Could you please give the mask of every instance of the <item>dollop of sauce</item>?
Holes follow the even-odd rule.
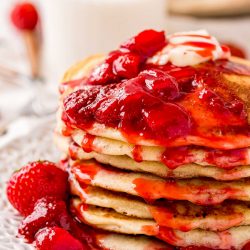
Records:
[[[168,36],[168,42],[166,46],[162,50],[158,52],[152,57],[148,59],[148,63],[160,65],[164,65],[169,62],[177,66],[189,66],[199,64],[210,60],[214,61],[220,59],[229,59],[230,55],[230,50],[225,46],[221,46],[217,39],[214,37],[209,35],[206,30],[197,30],[199,31],[182,32],[176,33]]]

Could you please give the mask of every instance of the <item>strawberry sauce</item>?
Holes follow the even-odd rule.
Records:
[[[178,182],[178,181],[170,179],[166,180],[156,179],[151,179],[142,177],[133,179],[133,184],[135,185],[134,189],[138,195],[146,200],[146,201],[151,203],[158,199],[179,200],[186,200],[199,205],[214,205],[219,204],[228,199],[238,199],[240,200],[246,198],[246,193],[239,188],[231,187],[230,183],[226,184],[223,186],[217,186],[218,182],[215,182],[213,187],[208,180],[204,179],[201,183],[190,182],[190,184]],[[97,174],[102,171],[108,175],[110,172],[115,175],[116,171],[111,167],[102,165],[102,164],[95,162],[87,163],[89,162],[80,162],[73,165],[71,171],[74,175],[76,179],[80,184],[89,185],[94,181]]]
[[[188,145],[192,144],[214,148],[225,149],[241,148],[250,146],[250,130],[247,119],[247,110],[243,101],[235,95],[227,85],[222,73],[244,75],[250,75],[250,68],[242,65],[224,60],[210,61],[194,67],[178,67],[169,63],[165,65],[155,65],[146,63],[146,59],[163,47],[167,42],[162,32],[148,31],[140,34],[122,45],[119,50],[110,53],[103,64],[99,65],[92,73],[89,78],[79,82],[83,87],[68,95],[64,100],[62,120],[67,124],[88,131],[97,123],[119,130],[129,143],[139,144],[143,140],[147,140],[161,146],[171,147]],[[213,45],[193,42],[192,46],[204,48],[198,53],[210,53]]]
[[[135,145],[132,151],[133,159],[138,162],[142,162],[143,161],[142,154],[142,147],[139,145]]]
[[[87,153],[90,153],[93,149],[93,143],[95,139],[95,136],[90,134],[85,134],[83,137],[81,145],[82,149]]]
[[[221,168],[228,169],[232,169],[236,166],[243,165],[249,165],[248,149],[246,148],[241,149],[223,150],[214,149],[191,146],[192,147],[182,146],[184,147],[167,148],[162,155],[161,161],[170,169],[174,169],[183,164],[195,163],[203,161],[205,163],[209,165],[214,165]]]
[[[187,200],[193,203],[200,205],[215,205],[220,203],[227,199],[236,199],[242,196],[244,197],[244,191],[239,189],[230,187],[229,185],[224,187],[218,188],[214,188],[204,183],[199,185],[195,185],[191,183],[188,186],[179,184],[174,180],[160,181],[162,180],[152,180],[145,178],[138,178],[133,181],[135,185],[135,189],[137,193],[147,201],[152,201],[163,198],[170,200]]]

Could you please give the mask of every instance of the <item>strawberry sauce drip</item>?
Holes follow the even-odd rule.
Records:
[[[97,173],[102,170],[101,165],[100,165],[97,163],[80,162],[78,163],[77,163],[71,167],[71,172],[75,175],[77,180],[78,180],[82,183],[89,185],[94,178]]]
[[[133,159],[138,162],[142,162],[143,161],[142,154],[142,147],[139,145],[135,145],[132,151]]]
[[[83,137],[83,139],[81,145],[82,149],[87,153],[88,153],[92,152],[93,148],[93,143],[96,137],[96,136],[89,134],[85,134]]]
[[[169,63],[162,66],[147,64],[146,59],[159,50],[167,43],[162,32],[146,31],[131,39],[122,45],[119,50],[111,52],[104,62],[95,69],[87,80],[80,81],[81,88],[70,94],[64,100],[64,114],[62,118],[65,123],[84,130],[91,129],[94,124],[98,123],[119,130],[129,143],[140,144],[142,140],[148,140],[157,145],[169,147],[183,146],[192,144],[222,149],[242,148],[250,146],[250,129],[247,119],[247,111],[243,101],[233,94],[227,85],[221,73],[244,75],[250,75],[250,68],[242,65],[225,60],[210,61],[194,67],[178,67]],[[213,44],[201,44],[196,42],[193,46],[205,48],[202,53],[206,53],[206,47],[210,48]]]
[[[183,45],[195,47],[201,48],[201,50],[197,50],[196,53],[197,53],[201,56],[203,57],[207,57],[212,56],[212,53],[215,48],[215,45],[210,43],[204,42],[192,41],[194,42],[185,42],[181,44]]]
[[[223,150],[219,150],[208,148],[194,147],[196,146],[190,147],[184,146],[182,147],[168,148],[163,152],[161,160],[169,169],[174,169],[181,165],[186,164],[202,161],[209,165],[214,165],[221,168],[228,169],[232,169],[236,166],[249,164],[248,153],[248,149],[246,148],[241,149]],[[201,153],[197,153],[197,151],[200,152]]]
[[[73,143],[70,143],[68,151],[69,151],[69,155],[72,160],[77,160],[78,158],[78,146],[77,144],[72,142]]]
[[[189,184],[191,185],[181,185],[177,184],[175,180],[169,180],[165,181],[157,180],[152,180],[144,178],[138,178],[133,181],[135,185],[135,190],[139,195],[147,201],[152,201],[163,198],[170,200],[187,200],[193,203],[200,205],[214,205],[222,203],[225,199],[234,199],[242,195],[244,196],[244,191],[234,188],[227,186],[219,189],[210,187],[209,184],[204,183],[199,185]]]

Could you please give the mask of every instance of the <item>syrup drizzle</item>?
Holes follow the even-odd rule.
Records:
[[[142,154],[142,147],[139,145],[135,145],[132,151],[133,159],[138,162],[142,162],[143,161]]]
[[[93,143],[96,137],[97,136],[92,135],[87,133],[87,134],[84,135],[82,141],[81,146],[83,150],[87,153],[89,153],[93,151]]]

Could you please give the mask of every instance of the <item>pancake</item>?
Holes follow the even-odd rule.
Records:
[[[225,149],[241,148],[250,146],[250,139],[248,135],[237,134],[237,136],[233,135],[228,135],[227,137],[219,136],[214,140],[208,136],[206,137],[202,137],[194,135],[189,135],[184,138],[178,138],[167,145],[170,146],[180,146],[193,144],[203,146],[214,148]],[[134,136],[130,137],[124,135],[120,130],[110,127],[104,125],[97,122],[94,122],[91,127],[85,128],[86,132],[87,132],[93,135],[99,136],[126,142],[135,143],[139,145],[148,146],[153,146],[162,145],[154,140],[149,139],[138,138]],[[224,76],[227,80],[225,81],[230,92],[236,96],[242,99],[247,108],[248,122],[250,121],[250,100],[249,95],[250,76],[245,76],[225,73]],[[70,69],[66,74],[63,80],[64,83],[63,86],[66,87],[68,82],[69,87],[65,93],[70,94],[69,93],[77,88],[76,83],[72,89],[69,82],[70,81],[75,79],[79,79],[79,77],[84,77],[88,76],[92,69],[100,62],[104,59],[102,56],[95,56],[97,57],[92,57],[84,61]],[[232,58],[231,61],[236,61],[240,63],[248,64],[248,62]],[[81,86],[81,89],[88,88],[90,86]],[[65,97],[66,94],[63,94],[62,97]],[[206,120],[205,116],[202,120]]]
[[[108,232],[109,233],[102,233],[100,237],[98,239],[99,246],[103,248],[103,249],[116,250],[132,250],[130,249],[137,250],[170,250],[173,248],[166,244],[155,239],[143,236],[135,236],[120,234],[116,234]]]
[[[82,221],[94,227],[108,231],[117,232],[125,234],[154,236],[172,245],[182,247],[191,246],[209,247],[215,249],[229,249],[233,248],[239,249],[249,241],[250,235],[250,227],[246,226],[234,227],[222,232],[216,232],[197,229],[186,232],[171,229],[164,227],[159,227],[153,220],[140,219],[119,214],[112,210],[91,206],[82,205],[78,199],[74,199],[72,202],[72,212]]]
[[[184,180],[165,179],[147,174],[128,172],[123,171],[106,166],[92,160],[92,161],[75,162],[71,163],[70,171],[79,183],[83,185],[88,184],[113,191],[121,192],[136,196],[142,197],[146,200],[151,201],[163,198],[173,200],[186,200],[199,205],[213,205],[218,204],[228,199],[246,201],[250,201],[250,180],[248,179],[238,181],[222,182],[209,179],[182,179]]]
[[[146,204],[143,200],[127,195],[121,193],[113,192],[104,189],[88,186],[83,189],[74,178],[71,178],[70,183],[71,193],[80,197],[82,203],[95,206],[112,209],[118,213],[129,216],[144,219],[151,219],[157,222],[160,226],[164,226],[182,231],[189,231],[195,229],[200,229],[214,231],[223,231],[232,227],[244,225],[250,225],[250,208],[249,203],[235,202],[229,201],[217,206],[210,207],[198,206],[188,202],[182,201],[170,202],[172,201],[159,202],[156,204]]]
[[[167,167],[171,168],[175,168],[179,165],[186,163],[195,163],[201,165],[208,166],[217,166],[223,168],[231,168],[237,166],[250,164],[250,149],[248,148],[244,149],[227,151],[213,150],[205,148],[197,147],[190,147],[187,149],[179,148],[181,149],[167,149],[163,147],[151,146],[137,146],[133,144],[127,143],[120,141],[97,136],[92,136],[82,130],[76,129],[72,131],[71,137],[75,143],[82,147],[87,151],[94,151],[98,153],[109,155],[126,155],[133,159],[137,161],[163,161]],[[59,134],[63,134],[64,126],[65,126],[62,122],[58,121],[58,126],[57,130]],[[179,162],[174,162],[170,157],[179,154],[183,156],[182,158],[178,157]],[[89,142],[89,138],[91,138],[91,143]]]
[[[54,137],[54,140],[59,149],[67,155],[71,155],[74,159],[85,160],[94,159],[100,163],[107,164],[120,169],[128,170],[136,172],[143,172],[148,173],[159,176],[165,178],[186,178],[205,177],[209,177],[218,180],[235,180],[250,177],[250,166],[241,166],[228,170],[215,167],[211,166],[203,166],[195,164],[185,164],[175,169],[170,169],[166,167],[163,163],[154,161],[147,161],[137,162],[129,157],[125,156],[107,155],[98,153],[94,151],[87,153],[81,148],[78,145],[72,144],[70,138],[61,136],[56,133]]]

